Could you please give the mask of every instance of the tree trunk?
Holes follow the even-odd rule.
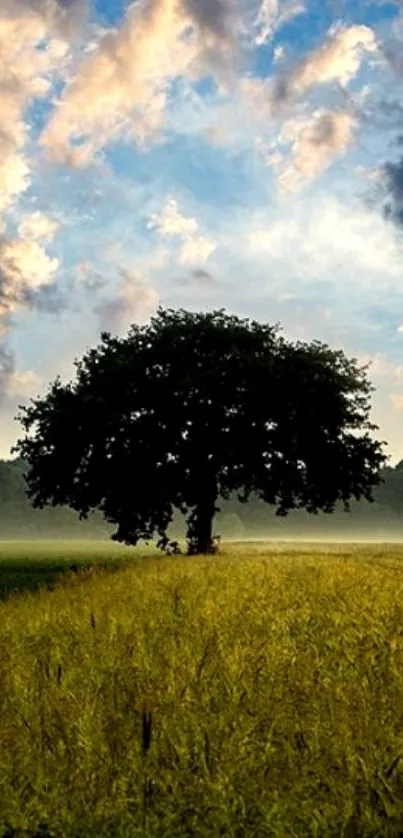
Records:
[[[203,501],[193,510],[188,521],[187,541],[188,543],[188,555],[207,554],[211,554],[215,553],[215,547],[213,539],[213,521],[216,510],[215,501]]]

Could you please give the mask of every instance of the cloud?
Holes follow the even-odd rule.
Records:
[[[0,344],[0,399],[3,400],[7,389],[8,383],[12,377],[15,369],[15,363],[14,356],[5,346]]]
[[[39,390],[41,382],[40,377],[35,373],[29,370],[21,371],[14,370],[7,376],[6,394],[9,399],[19,399],[31,396],[35,389]]]
[[[40,211],[36,211],[25,215],[19,225],[18,230],[19,236],[23,239],[35,241],[40,240],[51,241],[60,227],[60,223]]]
[[[366,53],[374,53],[377,49],[377,42],[373,30],[367,26],[361,25],[354,25],[349,27],[339,26],[331,28],[325,41],[320,47],[313,51],[301,61],[287,74],[280,74],[275,78],[272,95],[274,104],[280,105],[304,93],[316,85],[335,82],[344,87],[355,77],[359,70]]]
[[[310,120],[293,120],[286,123],[281,136],[282,141],[290,143],[292,151],[292,160],[281,166],[283,158],[279,159],[278,167],[280,171],[279,183],[282,187],[291,188],[320,175],[333,161],[334,156],[345,152],[352,142],[355,120],[351,113],[344,111],[332,111],[321,109],[315,112]]]
[[[366,354],[358,353],[356,357],[360,365],[369,366],[369,376],[372,380],[383,381],[387,380],[390,383],[403,380],[403,365],[400,363],[396,364],[390,360],[385,352],[377,352]]]
[[[52,284],[59,263],[57,259],[51,259],[39,242],[52,240],[58,226],[57,222],[38,211],[19,218],[18,237],[7,233],[7,212],[11,210],[16,214],[19,200],[31,184],[34,166],[28,155],[31,133],[27,115],[29,107],[37,100],[49,98],[54,80],[63,77],[70,48],[69,41],[77,32],[86,4],[77,0],[3,0],[0,13],[0,345],[2,362],[1,397],[6,393],[6,379],[13,380],[12,354],[6,344],[11,315],[21,306],[44,305],[43,289]],[[49,304],[54,301],[49,295]]]
[[[223,44],[231,45],[235,36],[235,31],[239,18],[233,0],[202,0],[184,0],[182,7],[184,13],[188,15],[198,28],[201,35],[205,38],[213,37],[214,41]]]
[[[58,259],[49,257],[43,247],[35,241],[25,240],[5,240],[0,246],[0,300],[10,300],[10,306],[15,301],[19,300],[24,295],[24,291],[35,290],[52,282],[59,263]]]
[[[251,265],[255,259],[263,266],[268,277],[268,285],[274,293],[297,293],[300,299],[325,299],[329,293],[345,305],[348,294],[350,309],[354,300],[361,307],[379,302],[380,293],[390,299],[389,295],[400,293],[403,252],[392,229],[387,226],[379,215],[363,207],[358,200],[347,202],[334,197],[317,195],[311,201],[302,196],[300,200],[288,201],[285,214],[280,203],[274,212],[260,212],[244,226],[245,258]],[[239,240],[238,253],[241,252]],[[242,231],[240,226],[239,239]]]
[[[4,151],[0,158],[0,213],[8,209],[19,195],[26,190],[29,185],[30,179],[30,168],[27,160],[23,154],[19,154],[13,151],[8,152]]]
[[[50,259],[41,245],[35,241],[25,240],[12,240],[4,238],[0,242],[0,405],[6,399],[16,394],[16,378],[14,354],[7,345],[11,323],[11,316],[22,306],[52,308],[60,302],[52,296],[52,285],[55,273],[59,264],[57,259]]]
[[[390,398],[394,410],[399,412],[403,410],[403,395],[401,394],[395,394],[390,396]]]
[[[346,26],[338,25],[331,28],[321,46],[313,50],[294,66],[274,73],[271,77],[260,78],[245,74],[238,78],[236,98],[228,99],[218,106],[214,122],[205,128],[204,134],[213,145],[229,148],[236,147],[245,153],[252,148],[259,158],[280,174],[285,170],[283,182],[294,180],[310,180],[328,167],[333,155],[346,151],[353,140],[354,128],[360,126],[367,115],[366,109],[371,87],[365,85],[358,91],[346,91],[347,84],[358,74],[365,57],[376,55],[379,60],[378,43],[375,34],[368,26]],[[315,87],[333,84],[334,102],[330,107],[328,92],[324,103],[324,92]],[[284,147],[288,145],[294,159],[287,163]]]
[[[206,300],[206,294],[210,297],[212,293],[216,296],[222,291],[220,284],[215,277],[208,271],[202,268],[193,268],[184,276],[179,277],[173,285],[174,295],[177,289],[188,296],[190,293],[192,297],[196,294]]]
[[[217,49],[219,43],[225,52],[233,42],[232,34],[233,4],[219,0],[187,0],[181,3],[177,0],[150,0],[150,2],[131,6],[120,29],[106,33],[93,53],[85,59],[65,93],[42,135],[41,142],[55,161],[66,162],[76,167],[86,166],[103,146],[118,139],[133,140],[140,144],[158,134],[162,127],[170,80],[187,72],[196,76],[205,69],[207,57],[221,65],[221,59]]]
[[[39,2],[31,4],[17,0],[3,0],[0,16],[0,212],[5,211],[30,184],[30,165],[24,150],[29,135],[24,113],[34,99],[47,97],[52,89],[51,75],[54,71],[61,72],[63,61],[68,51],[68,43],[60,37],[63,19],[67,20],[78,3],[65,5],[53,2]],[[55,27],[58,20],[61,27],[59,37],[55,37]],[[44,42],[47,48],[37,48]]]
[[[276,119],[278,109],[274,109],[271,101],[272,93],[272,84],[271,79],[263,79],[245,75],[238,78],[235,95],[215,104],[215,108],[210,107],[210,123],[204,127],[203,134],[211,145],[220,147],[228,150],[236,146],[244,151],[256,149],[264,136],[277,137],[278,127]]]
[[[166,81],[170,74],[170,58],[174,69],[181,69],[181,56],[174,49],[176,37],[180,30],[176,0],[161,0],[146,7],[137,5],[131,8],[121,29],[106,33],[94,53],[85,59],[72,82],[67,88],[55,113],[43,132],[41,141],[55,161],[65,161],[74,166],[83,166],[92,160],[96,152],[111,140],[131,136],[139,141],[152,134],[160,127],[167,96]],[[189,52],[184,43],[179,51],[183,56]]]
[[[87,258],[79,263],[76,269],[76,276],[80,285],[91,293],[96,292],[105,287],[106,283],[106,277],[101,271],[97,270],[91,262]]]
[[[22,151],[27,139],[27,128],[23,120],[24,111],[33,97],[41,93],[45,94],[48,90],[45,80],[40,75],[35,47],[35,43],[45,36],[46,28],[40,19],[31,15],[17,18],[3,14],[0,18],[0,200],[0,213],[8,208],[19,194],[25,190],[29,184],[30,169],[27,160]]]
[[[212,285],[216,285],[216,281],[212,274],[204,269],[193,269],[188,277],[183,280],[183,284],[197,285],[200,286],[211,287]]]
[[[11,316],[22,306],[52,309],[58,302],[52,294],[54,276],[59,264],[57,259],[50,259],[42,246],[35,241],[21,239],[11,240],[3,237],[0,241],[0,404],[15,390],[15,364],[14,355],[7,344],[11,323]]]
[[[274,64],[280,63],[285,57],[285,48],[283,44],[278,44],[274,47],[273,54],[273,60]]]
[[[164,210],[160,213],[154,213],[150,215],[148,223],[148,228],[157,230],[161,236],[173,236],[186,237],[190,236],[196,232],[198,228],[197,220],[192,217],[189,218],[182,215],[179,211],[177,201],[169,197],[166,203]]]
[[[50,29],[62,38],[70,42],[79,37],[87,20],[89,13],[89,0],[42,0],[39,4],[42,8]],[[31,0],[30,5],[34,5]]]
[[[204,263],[214,251],[216,247],[214,242],[206,237],[202,236],[198,236],[196,237],[185,240],[180,247],[179,260],[181,264],[186,265],[198,263]]]
[[[256,46],[261,46],[273,38],[276,32],[285,24],[297,16],[304,13],[306,9],[305,3],[300,0],[288,0],[288,3],[283,0],[262,0],[262,2],[257,16],[254,25],[258,30],[255,40]]]
[[[395,162],[386,162],[381,168],[381,175],[386,195],[386,202],[384,206],[384,212],[386,217],[390,219],[400,227],[403,223],[403,157]]]
[[[85,20],[89,5],[79,0],[0,0],[0,347],[3,389],[10,401],[37,384],[23,368],[37,363],[42,378],[49,373],[48,346],[52,345],[55,368],[91,341],[98,327],[124,333],[132,321],[146,319],[162,299],[175,305],[198,298],[202,306],[213,299],[242,313],[280,319],[292,333],[304,330],[339,340],[377,340],[379,335],[399,344],[397,330],[402,314],[399,292],[403,254],[395,228],[351,198],[357,188],[364,188],[355,175],[360,164],[375,168],[382,154],[381,139],[402,115],[397,84],[390,101],[376,105],[386,85],[372,69],[385,66],[377,16],[373,27],[354,24],[373,19],[352,6],[344,21],[327,31],[328,9],[313,20],[314,6],[302,0],[127,0],[125,19],[106,31]],[[335,184],[329,171],[318,188],[299,197],[275,190],[275,175],[282,186],[307,185],[360,138],[366,115],[375,161],[364,159],[357,144],[350,169],[344,166]],[[399,160],[382,169],[385,191],[396,221],[403,202],[403,186],[399,185]],[[57,319],[20,316],[21,311],[56,304],[65,286],[75,317]],[[300,42],[286,23],[307,10]],[[31,358],[32,335],[42,332],[44,358]],[[165,195],[191,195],[191,208]],[[389,391],[403,392],[401,380],[389,380]],[[322,28],[322,45],[306,49]],[[23,357],[15,361],[10,350],[15,345]],[[97,160],[103,163],[95,170],[81,171]],[[107,149],[123,141],[127,149]],[[108,258],[118,265],[116,274],[107,263]],[[61,347],[63,328],[69,335]],[[167,139],[165,147],[150,147]]]
[[[101,331],[110,331],[116,334],[125,334],[133,322],[144,322],[157,308],[160,300],[159,295],[146,276],[131,268],[121,268],[120,273],[122,281],[115,298],[102,300],[93,310],[98,316]]]
[[[181,243],[179,249],[179,262],[184,265],[198,263],[204,263],[214,251],[216,248],[216,243],[211,239],[198,233],[198,223],[194,217],[186,217],[179,211],[177,203],[175,199],[169,198],[166,203],[165,207],[161,213],[154,213],[149,217],[147,226],[151,230],[155,230],[164,238],[172,236],[180,239]]]
[[[48,29],[53,35],[69,41],[73,40],[81,31],[88,17],[89,7],[87,0],[2,0],[2,13],[11,17],[20,18],[30,16],[39,18],[45,22]]]

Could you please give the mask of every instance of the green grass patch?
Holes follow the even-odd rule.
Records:
[[[159,558],[143,551],[125,551],[107,543],[102,546],[81,545],[18,546],[0,545],[0,571],[15,562],[48,566],[89,561],[79,574],[59,574],[57,587],[3,600],[0,606],[0,837],[26,836],[71,838],[201,836],[334,838],[370,838],[403,835],[403,549],[386,546],[370,547],[248,544],[224,548],[220,555],[209,559]],[[121,560],[129,563],[114,574],[109,571]]]

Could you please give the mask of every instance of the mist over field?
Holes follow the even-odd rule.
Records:
[[[403,469],[399,464],[393,468],[384,468],[382,482],[374,493],[374,504],[364,501],[351,503],[351,512],[345,512],[340,508],[330,515],[322,513],[310,515],[303,510],[292,511],[286,518],[276,517],[272,508],[252,496],[249,504],[241,504],[235,499],[220,502],[221,511],[215,518],[215,531],[225,542],[241,542],[263,540],[273,542],[370,542],[399,543],[403,541]],[[81,521],[71,509],[63,507],[40,510],[33,509],[27,496],[24,478],[24,465],[20,460],[0,461],[0,540],[89,540],[93,541],[108,540],[115,529],[107,524],[99,513],[92,514],[87,521]],[[170,529],[171,536],[180,539],[184,533],[184,518],[177,514]]]

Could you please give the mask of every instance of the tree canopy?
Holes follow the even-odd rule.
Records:
[[[57,377],[46,394],[20,410],[19,418],[25,433],[14,448],[27,463],[28,493],[35,507],[68,505],[85,518],[93,510],[100,510],[107,521],[117,527],[113,539],[129,544],[157,536],[162,549],[168,546],[167,531],[175,509],[186,515],[189,554],[213,552],[212,523],[219,499],[235,493],[245,503],[252,493],[276,508],[277,515],[286,515],[292,508],[330,512],[340,500],[348,510],[350,498],[372,500],[372,490],[379,482],[379,469],[385,460],[381,443],[371,437],[376,428],[369,420],[371,387],[366,367],[321,343],[288,342],[277,327],[229,315],[224,310],[202,313],[160,308],[147,326],[133,325],[125,339],[102,333],[100,344],[76,363],[76,379],[65,385]]]

